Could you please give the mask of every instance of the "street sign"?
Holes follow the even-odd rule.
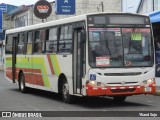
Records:
[[[3,22],[2,24],[3,21],[2,19],[3,17],[3,13],[0,9],[0,32],[1,34],[3,32],[2,27]]]
[[[55,8],[56,9],[55,12],[58,16],[59,15],[71,15],[75,14],[75,0],[55,0],[55,5],[56,3]]]
[[[0,10],[3,12],[7,12],[7,5],[5,4],[0,4]]]
[[[44,0],[40,0],[35,4],[34,8],[34,12],[35,16],[41,19],[45,19],[50,16],[50,15],[52,11],[52,6],[51,5],[48,1]]]

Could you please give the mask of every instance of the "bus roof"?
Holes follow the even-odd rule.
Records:
[[[75,22],[85,20],[86,19],[86,15],[78,15],[80,16],[76,16],[62,19],[51,21],[43,23],[36,24],[28,26],[18,28],[6,30],[6,34],[16,33],[19,32],[28,31],[36,29],[44,28],[58,25],[63,24]]]
[[[6,30],[6,34],[18,33],[19,32],[28,31],[37,29],[49,27],[63,24],[76,22],[86,20],[86,18],[88,15],[92,15],[107,14],[118,14],[133,15],[139,15],[141,14],[127,13],[113,13],[105,12],[102,12],[98,13],[90,13],[76,16],[68,17],[69,18],[60,19],[56,20],[43,23],[36,24],[28,26],[18,28]],[[140,16],[144,16],[148,17],[146,15],[142,15]]]

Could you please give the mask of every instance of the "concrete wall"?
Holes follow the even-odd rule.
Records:
[[[122,12],[132,13],[136,13],[138,9],[139,3],[140,5],[141,0],[122,0]]]
[[[76,11],[75,15],[57,15],[55,14],[55,10],[54,8],[55,4],[53,3],[51,4],[53,9],[50,17],[49,17],[45,20],[44,21],[44,22],[51,21],[59,19],[63,19],[64,18],[73,16],[83,14],[90,13],[101,12],[102,10],[102,3],[100,2],[103,2],[104,12],[121,12],[121,0],[76,0]],[[37,24],[42,22],[42,20],[38,18],[34,15],[33,10],[34,9],[32,5],[29,10],[28,9],[27,13],[22,13],[14,16],[14,19],[21,16],[25,14],[28,14],[28,25]]]

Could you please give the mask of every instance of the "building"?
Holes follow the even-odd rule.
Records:
[[[83,14],[89,13],[102,12],[121,12],[121,0],[99,0],[101,1],[93,0],[76,0],[76,13],[73,15],[56,15],[55,12],[55,2],[52,2],[50,3],[52,7],[52,12],[50,16],[45,20],[44,21],[44,22],[51,21],[64,18],[73,16]],[[9,13],[7,20],[12,20],[12,27],[14,28],[26,26],[41,23],[42,21],[42,20],[38,18],[34,15],[34,5],[32,5],[26,6],[24,5],[19,7],[13,11]]]
[[[135,13],[137,12],[138,8],[139,5],[141,0],[122,0],[122,12]]]
[[[52,7],[52,12],[50,16],[51,17],[49,17],[43,21],[44,22],[51,21],[59,19],[63,19],[64,18],[73,16],[78,15],[89,13],[102,12],[121,12],[121,0],[84,0],[76,0],[76,13],[73,15],[56,15],[55,12],[55,2],[50,2],[50,3]],[[4,32],[0,36],[4,36],[3,37],[2,40],[4,39],[5,34],[5,30],[10,29],[27,26],[30,25],[41,23],[42,21],[41,19],[37,18],[34,14],[34,5],[30,5],[26,6],[24,5],[17,7],[18,6],[7,5],[7,12],[3,14],[3,28]],[[3,46],[0,50],[0,60],[4,59],[2,58]],[[2,46],[2,43],[1,44]]]
[[[122,0],[122,11],[124,12],[139,13],[143,13],[147,14],[145,13],[150,13],[154,11],[160,10],[160,0]]]
[[[12,21],[11,20],[7,20],[8,14],[8,13],[17,8],[19,7],[17,6],[7,4],[1,3],[0,6],[7,6],[5,8],[5,12],[4,10],[3,15],[2,19],[3,17],[2,24],[2,33],[0,33],[0,61],[4,60],[3,59],[3,51],[4,47],[3,42],[5,36],[5,32],[8,28],[9,29],[13,28],[12,23]],[[1,11],[1,7],[0,8]]]
[[[156,11],[160,9],[160,0],[122,0],[122,11],[124,12],[139,13],[148,13],[154,11]]]

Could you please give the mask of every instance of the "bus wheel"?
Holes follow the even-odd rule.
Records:
[[[127,96],[115,96],[113,97],[115,102],[118,103],[123,103],[125,101],[126,97]]]
[[[21,72],[19,78],[19,90],[23,93],[24,93],[28,90],[27,89],[25,85],[25,78],[23,72]]]
[[[62,85],[62,98],[65,103],[69,103],[69,104],[73,102],[73,96],[69,94],[69,86],[67,81],[65,79]]]

